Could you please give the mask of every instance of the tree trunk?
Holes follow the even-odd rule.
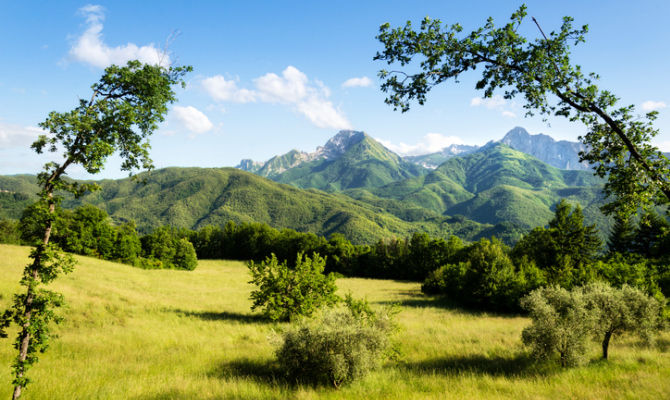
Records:
[[[604,339],[602,343],[603,359],[607,360],[608,358],[608,348],[610,340],[612,335],[612,331],[606,331]]]
[[[31,338],[28,329],[30,325],[32,314],[32,306],[34,298],[31,287],[29,285],[24,307],[24,315],[25,321],[22,328],[21,337],[21,344],[18,362],[19,366],[18,374],[18,378],[22,378],[25,372],[23,364],[26,360]],[[41,264],[41,251],[38,251],[32,264],[31,278],[35,281],[38,277],[38,271]],[[52,229],[52,223],[49,219],[45,227],[42,245],[46,247],[49,242]],[[55,204],[53,201],[53,191],[49,189],[46,196],[49,200],[49,214],[53,215],[55,212]],[[13,400],[19,399],[22,389],[22,385],[18,384],[14,387]]]

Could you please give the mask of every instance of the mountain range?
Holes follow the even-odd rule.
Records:
[[[605,235],[611,222],[600,213],[602,181],[575,163],[577,148],[568,142],[557,142],[545,135],[530,135],[521,128],[515,128],[498,141],[481,146],[451,146],[424,159],[400,157],[363,132],[341,131],[313,153],[295,150],[263,162],[243,160],[237,168],[168,168],[141,174],[139,180],[124,179],[99,181],[102,190],[77,199],[65,198],[63,207],[74,207],[83,203],[91,203],[107,211],[115,221],[135,220],[140,230],[147,231],[161,225],[196,228],[209,224],[222,225],[228,220],[239,222],[263,222],[277,228],[289,228],[325,235],[340,232],[356,243],[369,243],[383,237],[405,236],[417,231],[424,231],[437,236],[455,234],[469,240],[495,234],[511,244],[524,232],[538,225],[545,225],[553,214],[552,207],[562,198],[581,205],[589,223],[596,223]],[[17,218],[25,205],[34,200],[37,189],[35,176],[0,176],[0,217]],[[560,169],[530,154],[517,150],[513,146],[524,148],[566,168]]]
[[[506,133],[502,139],[496,142],[490,142],[486,145],[493,143],[503,143],[514,149],[533,156],[546,163],[559,169],[576,170],[588,170],[591,166],[586,162],[579,162],[579,152],[584,150],[585,146],[581,142],[557,141],[547,135],[541,134],[530,135],[523,127],[516,127]],[[465,155],[480,150],[480,146],[452,144],[438,152],[422,155],[405,157],[406,160],[423,166],[427,168],[434,169],[452,157]]]

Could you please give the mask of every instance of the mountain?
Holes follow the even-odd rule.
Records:
[[[420,165],[425,168],[434,169],[447,160],[456,156],[462,156],[473,152],[480,148],[479,146],[473,145],[467,145],[453,144],[437,152],[428,154],[413,156],[407,156],[403,157],[406,161]]]
[[[492,224],[509,223],[526,229],[546,224],[553,214],[552,208],[561,197],[580,204],[589,218],[590,223],[597,223],[599,227],[606,230],[611,222],[598,211],[602,201],[601,187],[604,182],[587,171],[562,170],[546,164],[532,156],[513,149],[503,143],[490,143],[475,152],[461,157],[453,157],[426,175],[395,182],[378,188],[367,189],[372,196],[392,199],[413,204],[444,215],[461,215],[478,222]],[[351,193],[354,198],[365,199],[360,193]]]
[[[446,217],[411,204],[401,204],[394,200],[385,200],[391,210],[397,210],[400,216],[396,216],[380,206],[356,200],[342,194],[300,189],[288,185],[280,184],[259,176],[232,168],[167,168],[137,175],[138,179],[100,180],[101,190],[76,199],[65,197],[62,207],[71,208],[86,203],[102,208],[117,222],[134,220],[140,230],[145,231],[163,225],[194,229],[210,224],[222,226],[229,220],[237,222],[262,222],[279,229],[286,228],[328,236],[338,231],[355,243],[371,243],[381,238],[410,235],[417,231],[424,231],[435,236],[457,235],[470,240],[483,235],[494,227],[460,218]],[[34,176],[0,176],[0,190],[10,190],[25,195],[34,201],[38,190]],[[21,209],[15,208],[13,214],[6,217],[19,218]]]
[[[363,132],[355,131],[341,131],[323,146],[318,148],[314,153],[307,153],[294,150],[281,156],[274,157],[263,164],[255,173],[281,183],[286,183],[301,188],[314,188],[330,192],[354,188],[382,186],[395,181],[421,175],[427,172],[423,167],[407,162]]]
[[[523,128],[517,127],[508,132],[500,142],[506,144],[512,148],[531,155],[548,164],[561,169],[576,170],[587,170],[590,169],[588,162],[579,162],[579,152],[585,150],[585,146],[581,142],[560,141],[556,141],[548,135],[541,134],[531,135]]]
[[[273,157],[265,162],[258,162],[248,159],[243,159],[235,168],[254,173],[266,177],[271,177],[276,176],[291,168],[295,167],[303,163],[318,160],[333,160],[338,158],[344,154],[350,147],[360,142],[366,136],[364,132],[349,130],[341,130],[324,145],[317,147],[316,151],[312,153],[305,152],[294,149],[285,154]]]
[[[514,149],[533,156],[546,163],[559,169],[576,170],[590,170],[588,162],[579,162],[579,152],[585,148],[581,142],[557,141],[547,135],[541,134],[531,135],[523,127],[516,127],[511,130],[500,140],[492,143],[503,143]],[[416,156],[405,156],[405,160],[422,166],[426,168],[434,169],[452,157],[465,155],[478,150],[482,147],[463,145],[450,145],[439,152]]]

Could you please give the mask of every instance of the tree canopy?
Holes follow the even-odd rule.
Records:
[[[609,91],[601,89],[596,85],[599,77],[596,73],[584,73],[581,66],[573,64],[570,57],[572,47],[584,42],[588,27],[574,28],[572,17],[564,17],[560,29],[545,35],[537,21],[533,19],[539,30],[538,38],[531,41],[517,32],[527,15],[526,6],[522,5],[512,16],[508,23],[498,27],[490,17],[484,26],[464,35],[461,24],[443,25],[441,21],[426,17],[416,31],[410,21],[403,27],[393,28],[387,23],[382,25],[377,37],[384,47],[373,59],[419,71],[415,73],[382,69],[378,74],[383,80],[381,89],[388,94],[385,103],[407,112],[413,99],[423,106],[429,92],[433,87],[451,79],[457,83],[462,73],[480,68],[483,74],[475,87],[484,91],[484,97],[491,97],[495,92],[502,91],[506,99],[523,96],[528,117],[538,113],[546,118],[552,115],[565,117],[573,121],[580,121],[588,127],[588,132],[579,138],[586,146],[586,150],[580,154],[581,158],[593,164],[597,175],[608,179],[604,190],[611,202],[604,207],[604,212],[625,215],[633,214],[639,207],[668,203],[670,196],[670,162],[660,151],[650,144],[650,139],[659,133],[652,125],[658,112],[650,112],[641,117],[636,114],[634,105],[618,106],[619,98]]]

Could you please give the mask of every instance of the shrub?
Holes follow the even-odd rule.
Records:
[[[194,270],[197,264],[196,252],[193,246],[184,236],[179,230],[164,226],[156,229],[153,233],[146,235],[141,238],[142,250],[143,256],[151,260],[148,261],[141,260],[138,264],[142,267],[150,269],[154,268],[177,269]]]
[[[335,304],[338,299],[336,295],[335,277],[332,273],[327,275],[323,273],[326,262],[324,258],[313,252],[312,259],[299,252],[294,269],[290,268],[285,259],[280,265],[274,253],[270,257],[260,263],[249,262],[248,267],[252,276],[251,282],[259,288],[250,294],[253,301],[252,310],[262,307],[264,315],[273,320],[287,321],[299,316],[311,316],[318,307]]]
[[[394,329],[392,319],[393,311],[389,309],[373,312],[366,303],[348,298],[347,307],[336,309],[326,309],[314,320],[304,320],[284,333],[283,342],[276,354],[281,368],[289,379],[299,382],[318,384],[330,384],[337,387],[361,377],[378,366],[390,353],[391,345],[390,336]]]
[[[517,269],[508,256],[504,245],[494,238],[490,241],[484,238],[470,246],[465,256],[465,261],[457,264],[447,264],[430,273],[422,286],[422,292],[429,294],[443,294],[455,301],[468,306],[505,311],[517,311],[519,298],[544,283],[544,274],[536,267],[534,263],[523,257],[520,261]]]
[[[594,333],[601,342],[603,359],[608,359],[608,346],[613,335],[626,332],[635,333],[648,342],[652,340],[654,333],[659,328],[662,305],[659,301],[647,295],[638,289],[625,285],[619,289],[610,286],[604,283],[597,282],[584,286],[584,295],[588,306],[595,315]]]
[[[522,340],[525,345],[529,346],[534,357],[539,360],[551,358],[558,351],[562,367],[572,366],[580,364],[583,360],[586,349],[586,343],[589,335],[592,331],[594,318],[593,313],[587,308],[585,300],[581,290],[568,291],[557,286],[536,289],[521,300],[521,306],[528,311],[533,323],[522,331]]]

